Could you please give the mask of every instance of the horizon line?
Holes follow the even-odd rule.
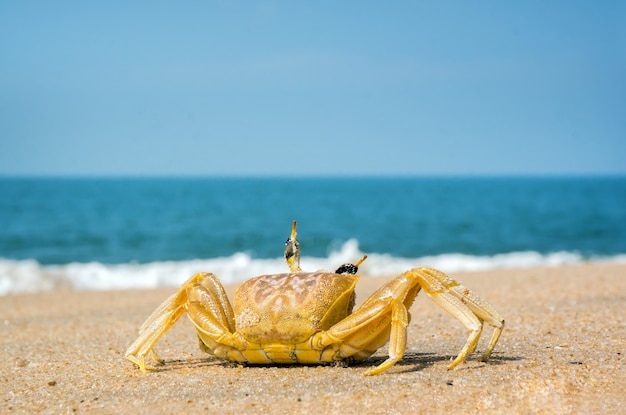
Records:
[[[427,173],[417,173],[409,174],[391,173],[373,174],[369,173],[337,174],[296,174],[298,175],[246,173],[237,174],[233,173],[227,174],[164,174],[108,173],[103,174],[87,173],[43,174],[14,174],[0,173],[0,179],[466,179],[474,178],[478,179],[519,178],[626,178],[626,173],[609,173],[602,173]]]

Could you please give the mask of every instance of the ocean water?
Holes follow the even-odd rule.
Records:
[[[197,271],[212,271],[225,282],[239,281],[256,275],[287,270],[282,258],[284,243],[290,232],[292,220],[297,220],[304,269],[334,269],[343,262],[354,262],[365,252],[369,259],[361,266],[362,275],[389,275],[417,266],[434,266],[447,272],[559,264],[599,260],[626,261],[626,177],[572,177],[568,178],[86,178],[0,178],[0,294],[68,287],[79,289],[141,288],[176,285]]]

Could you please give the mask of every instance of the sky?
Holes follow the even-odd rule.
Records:
[[[622,1],[405,1],[383,2],[357,1],[106,1],[0,1],[0,175],[104,176],[235,175],[289,176],[300,175],[626,175],[626,3]]]

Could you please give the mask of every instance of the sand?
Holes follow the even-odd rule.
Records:
[[[408,346],[404,360],[380,376],[366,377],[361,375],[386,357],[385,347],[364,363],[346,368],[329,366],[249,367],[224,362],[200,352],[192,325],[185,317],[156,346],[165,363],[158,371],[144,374],[122,357],[144,319],[173,289],[102,292],[61,291],[0,297],[0,340],[3,360],[0,371],[0,410],[1,414],[26,413],[167,414],[171,413],[372,414],[418,413],[515,413],[532,414],[555,413],[626,413],[626,368],[624,364],[626,349],[626,264],[595,263],[570,266],[455,274],[458,279],[489,301],[506,318],[506,327],[490,361],[482,363],[476,353],[453,372],[445,369],[467,339],[465,329],[422,294],[411,310],[413,318],[408,330]],[[357,292],[361,301],[386,279],[363,277]],[[487,327],[478,349],[483,349],[492,331]]]

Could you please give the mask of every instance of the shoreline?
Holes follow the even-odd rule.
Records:
[[[98,262],[73,262],[66,264],[42,264],[32,259],[10,259],[0,258],[0,296],[65,291],[104,291],[175,289],[191,275],[203,271],[210,270],[218,276],[225,285],[238,284],[254,275],[261,275],[287,271],[283,258],[253,258],[249,253],[238,252],[228,257],[175,261],[109,264]],[[584,258],[578,253],[562,251],[544,254],[534,251],[521,251],[489,256],[479,256],[460,254],[442,254],[429,257],[413,258],[397,258],[381,254],[369,254],[362,278],[385,278],[419,265],[444,270],[453,275],[469,273],[506,272],[510,270],[583,265],[626,264],[626,253],[607,257]],[[349,262],[363,255],[356,245],[354,239],[349,239],[328,258],[302,257],[302,267],[308,270],[335,269],[337,264]]]
[[[0,368],[1,378],[0,400],[1,413],[212,413],[441,413],[459,412],[468,413],[620,413],[623,409],[623,386],[626,382],[626,321],[623,313],[626,302],[626,263],[595,262],[555,267],[512,269],[453,273],[454,277],[488,301],[504,316],[507,324],[490,360],[482,363],[477,352],[454,371],[446,371],[449,359],[455,357],[468,336],[462,326],[421,293],[412,307],[406,354],[398,364],[381,375],[366,378],[361,374],[387,357],[386,345],[365,362],[345,368],[330,366],[242,366],[215,359],[199,351],[193,327],[186,317],[169,331],[156,346],[165,363],[158,371],[143,374],[122,356],[126,348],[135,338],[140,324],[175,288],[114,291],[50,291],[33,294],[11,294],[0,297],[0,323],[5,362]],[[357,305],[388,278],[362,277],[357,289]],[[492,329],[486,325],[478,349],[483,351]],[[226,285],[230,298],[235,285]]]

